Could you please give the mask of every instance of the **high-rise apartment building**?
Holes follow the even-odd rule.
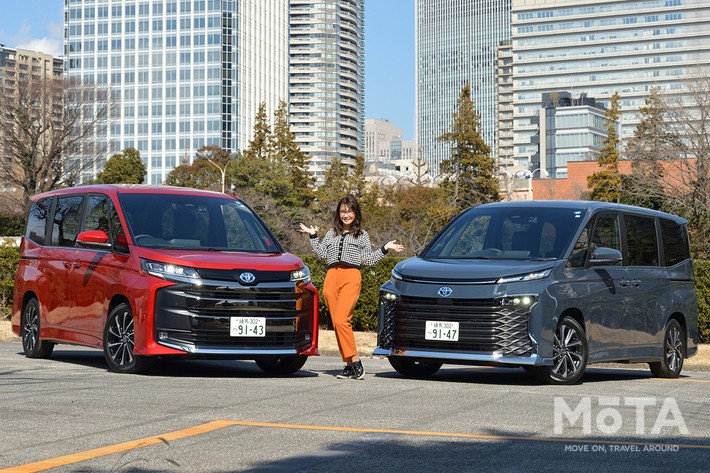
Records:
[[[503,169],[512,168],[515,164],[513,159],[514,151],[513,139],[514,135],[513,130],[513,82],[512,65],[513,61],[512,48],[512,44],[509,40],[505,40],[498,47],[496,53],[497,110],[497,122],[496,145],[497,153],[496,157],[497,165]]]
[[[415,0],[416,41],[416,134],[419,147],[432,171],[437,174],[439,163],[449,155],[449,144],[436,142],[437,137],[448,131],[452,123],[460,91],[467,81],[470,85],[472,98],[481,122],[482,137],[491,148],[494,158],[497,153],[495,136],[497,124],[496,49],[502,41],[510,39],[510,25],[511,0]]]
[[[621,100],[620,136],[623,140],[632,135],[639,120],[638,111],[654,87],[668,97],[681,97],[687,93],[686,80],[693,78],[699,70],[710,66],[710,3],[705,0],[513,0],[512,13],[514,126],[515,159],[520,164],[530,163],[538,149],[534,138],[538,131],[538,118],[544,92],[569,91],[574,97],[585,93],[607,107],[614,92],[619,92]]]
[[[65,75],[106,86],[115,105],[105,128],[105,138],[111,154],[132,146],[139,150],[148,170],[147,182],[160,184],[172,169],[183,161],[191,162],[197,149],[207,145],[215,145],[233,152],[247,148],[259,102],[265,102],[268,111],[276,110],[279,100],[288,100],[288,0],[67,0],[65,4]],[[86,180],[94,176],[98,168],[87,173]]]
[[[291,130],[302,151],[310,157],[310,169],[316,176],[318,182],[322,183],[325,171],[334,157],[353,167],[356,155],[364,150],[364,0],[290,0],[290,114]]]
[[[34,98],[46,104],[48,113],[32,117],[40,128],[53,129],[53,121],[58,123],[57,129],[62,125],[63,101],[63,59],[42,53],[23,49],[8,48],[0,45],[0,102],[3,108],[0,113],[8,113],[16,107],[21,107],[22,101]],[[7,128],[17,125],[17,120],[10,116],[3,116],[0,120],[0,167],[0,193],[17,191],[16,182],[18,178],[17,160],[6,154],[9,149],[15,149],[14,143],[5,143],[5,139],[11,139]],[[36,133],[36,139],[50,139],[51,133]],[[50,144],[44,143],[48,149]]]

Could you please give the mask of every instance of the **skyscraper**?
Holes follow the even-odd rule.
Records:
[[[472,99],[481,121],[482,138],[492,148],[493,156],[497,153],[495,135],[497,123],[496,110],[497,99],[496,84],[496,49],[502,41],[510,39],[510,20],[511,0],[416,0],[415,7],[416,35],[416,86],[417,140],[423,156],[433,173],[437,173],[439,164],[449,156],[449,144],[436,142],[437,137],[448,131],[453,119],[459,94],[464,84],[470,82]]]
[[[318,182],[322,182],[325,169],[330,165],[331,159],[338,158],[348,165],[354,166],[356,154],[364,149],[364,0],[290,0],[290,115],[291,129],[302,151],[310,157],[310,170],[315,173]]]
[[[139,150],[148,170],[147,182],[160,184],[172,169],[182,161],[191,162],[197,149],[207,145],[216,145],[233,152],[247,147],[259,102],[265,102],[269,111],[275,110],[280,100],[288,100],[288,0],[70,0],[65,3],[65,75],[106,86],[115,104],[104,132],[111,154],[131,146]],[[84,177],[89,180],[100,169],[96,168]]]
[[[512,14],[514,125],[515,158],[518,164],[528,163],[538,150],[536,139],[542,94],[555,91],[570,91],[573,97],[586,93],[607,108],[614,92],[619,92],[621,105],[620,134],[622,141],[632,135],[639,120],[639,110],[654,87],[668,97],[681,97],[689,92],[685,81],[693,78],[701,69],[710,66],[710,43],[707,38],[710,27],[710,4],[705,0],[582,0],[561,2],[557,0],[513,0]]]

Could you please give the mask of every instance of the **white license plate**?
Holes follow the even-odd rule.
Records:
[[[425,340],[459,341],[459,322],[433,321],[426,321],[425,332]]]
[[[230,336],[235,337],[265,337],[266,333],[266,325],[264,317],[230,317]]]

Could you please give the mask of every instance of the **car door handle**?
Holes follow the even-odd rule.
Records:
[[[64,262],[63,260],[63,265],[65,268],[69,268],[72,267],[73,263],[72,261],[66,260]]]
[[[635,287],[639,287],[641,283],[641,280],[637,279],[633,279],[635,280],[631,280],[630,283]]]
[[[627,287],[630,283],[630,281],[626,279],[621,279],[619,283],[621,287]]]

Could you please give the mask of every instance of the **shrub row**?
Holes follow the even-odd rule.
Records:
[[[388,257],[372,267],[366,267],[362,269],[362,288],[352,321],[354,329],[360,331],[374,331],[377,326],[377,308],[380,286],[389,279],[393,267],[402,258]],[[12,305],[14,277],[18,261],[18,248],[2,242],[0,246],[0,318],[9,317]],[[694,261],[694,266],[699,315],[699,330],[701,343],[710,343],[710,261]],[[325,266],[312,255],[301,255],[301,257],[310,268],[313,282],[318,289],[322,289],[326,271]],[[321,290],[321,325],[325,328],[332,328],[330,318],[322,296]]]

